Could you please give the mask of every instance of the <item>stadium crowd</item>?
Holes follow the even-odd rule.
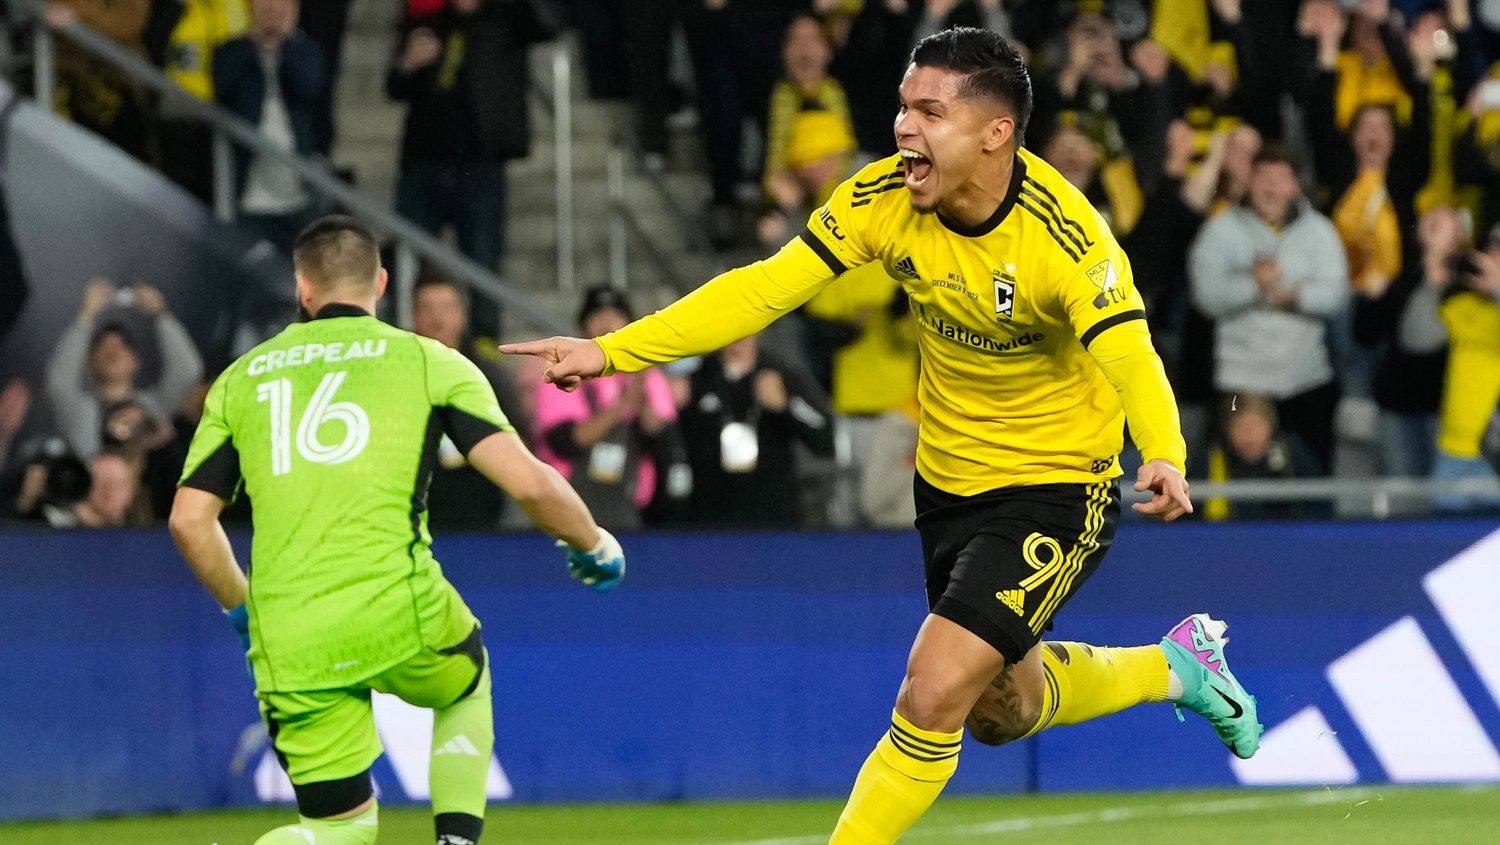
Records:
[[[462,250],[493,267],[504,255],[505,162],[528,154],[525,49],[569,22],[581,36],[590,96],[629,99],[646,174],[687,166],[673,133],[696,124],[713,200],[704,220],[714,242],[729,250],[778,247],[857,166],[891,153],[895,93],[913,41],[949,25],[987,26],[1013,37],[1031,59],[1036,108],[1025,142],[1089,197],[1125,245],[1182,410],[1193,478],[1489,477],[1500,392],[1500,3],[1493,0],[1075,0],[570,0],[408,0],[392,49],[387,94],[407,104],[396,209],[434,232],[450,225]],[[417,330],[462,350],[482,367],[528,443],[573,480],[608,525],[789,525],[826,522],[791,494],[810,461],[843,451],[857,481],[844,524],[909,527],[918,369],[915,326],[896,269],[870,266],[846,275],[800,311],[796,353],[748,339],[686,368],[603,379],[567,395],[495,360],[493,313],[441,278],[419,285],[413,306]],[[162,519],[208,375],[227,362],[201,360],[158,292],[100,281],[88,287],[77,324],[60,338],[44,385],[8,384],[0,393],[0,511],[55,525],[126,525]],[[287,150],[325,157],[333,144],[332,93],[348,2],[279,0],[63,0],[51,14],[78,17],[149,57],[197,95],[219,101]],[[57,109],[149,161],[201,196],[209,194],[209,139],[202,127],[156,109],[98,63],[60,53]],[[268,161],[238,162],[240,219],[279,244],[321,210],[294,177]],[[432,489],[435,527],[488,529],[504,522],[501,498],[448,448]],[[578,314],[579,331],[596,336],[629,321],[632,304],[608,284],[588,291]],[[1307,508],[1239,507],[1236,517],[1297,515]]]

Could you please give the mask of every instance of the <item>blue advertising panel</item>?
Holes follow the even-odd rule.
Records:
[[[886,723],[912,635],[924,616],[918,543],[912,533],[855,534],[661,534],[624,537],[632,569],[623,589],[602,597],[568,582],[557,551],[540,537],[462,536],[442,539],[436,551],[483,623],[494,666],[497,745],[489,792],[498,801],[627,800],[841,795]],[[1126,526],[1103,567],[1059,617],[1054,637],[1106,644],[1151,643],[1185,614],[1204,609],[1231,622],[1229,656],[1238,675],[1258,695],[1268,732],[1264,750],[1250,764],[1234,764],[1202,719],[1180,725],[1165,704],[1147,707],[998,750],[969,744],[952,792],[1151,788],[1245,784],[1500,780],[1500,629],[1486,616],[1500,604],[1500,534],[1491,523],[1429,523]],[[267,746],[236,639],[161,532],[25,532],[0,535],[0,819],[204,807],[291,796]],[[384,801],[424,800],[430,717],[391,698],[374,702],[387,754],[374,770]]]

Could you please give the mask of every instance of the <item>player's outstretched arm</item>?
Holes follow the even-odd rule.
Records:
[[[227,537],[219,521],[219,516],[226,502],[215,494],[193,487],[183,486],[178,489],[169,518],[169,529],[179,549],[196,577],[226,611],[244,605],[248,592],[247,579],[237,563]]]
[[[469,462],[516,501],[539,529],[577,549],[593,549],[600,539],[600,529],[586,505],[569,484],[555,469],[536,458],[513,432],[498,432],[485,438],[472,448],[468,456]]]
[[[806,302],[844,269],[836,270],[800,236],[767,259],[725,272],[665,308],[595,340],[561,337],[500,346],[502,353],[533,355],[547,363],[545,380],[571,392],[582,380],[613,372],[634,372],[682,358],[705,354],[762,330],[777,318]]]

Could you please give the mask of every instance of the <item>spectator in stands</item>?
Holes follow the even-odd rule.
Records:
[[[861,158],[872,160],[890,154],[894,149],[891,92],[897,89],[905,71],[916,20],[923,8],[923,0],[866,0],[850,22],[843,41],[837,48],[832,71],[845,90]]]
[[[146,96],[121,72],[64,38],[56,41],[56,76],[52,108],[60,115],[96,133],[143,161],[155,160],[155,153]],[[77,21],[97,31],[143,57],[147,54],[144,40],[149,18],[150,0],[63,0],[48,3],[43,10],[53,26],[63,26]]]
[[[174,424],[178,415],[174,413],[171,420],[160,420],[137,401],[128,398],[105,409],[102,433],[103,451],[113,451],[128,459],[138,471],[138,483],[147,512],[153,515],[169,513],[186,455],[186,446],[191,437],[190,429],[183,438]]]
[[[25,309],[30,292],[25,270],[12,231],[9,204],[5,190],[0,186],[0,343],[4,340]]]
[[[1445,479],[1492,476],[1493,471],[1481,456],[1481,446],[1489,423],[1500,401],[1500,223],[1490,230],[1484,250],[1459,249],[1442,267],[1436,267],[1408,301],[1400,328],[1401,340],[1413,349],[1432,351],[1447,343],[1449,352],[1441,407],[1434,478]],[[1465,509],[1472,504],[1460,496],[1435,501],[1435,506],[1447,510]]]
[[[68,449],[67,444],[59,438],[43,438],[22,448],[18,457],[19,472],[13,474],[14,482],[6,485],[7,491],[16,490],[6,503],[12,513],[21,518],[45,523],[51,527],[75,527],[78,523],[76,508],[90,492],[91,482],[89,467]]]
[[[1139,219],[1144,203],[1140,187],[1129,171],[1128,161],[1120,160],[1128,167],[1103,170],[1102,149],[1078,128],[1075,113],[1066,112],[1058,116],[1053,126],[1044,128],[1037,135],[1036,147],[1048,163],[1053,165],[1072,185],[1082,191],[1118,237],[1127,236]]]
[[[526,104],[529,84],[528,46],[553,37],[553,29],[529,0],[451,0],[447,6],[430,14],[405,19],[401,25],[397,52],[387,78],[387,94],[408,106],[401,149],[396,211],[435,234],[451,224],[461,250],[487,269],[498,271],[503,253],[506,221],[507,161],[528,156],[532,137]],[[494,338],[499,331],[499,305],[480,297],[470,315],[477,333]]]
[[[1432,32],[1414,34],[1413,41],[1421,50],[1415,54],[1406,47],[1405,34],[1391,21],[1380,21],[1374,31],[1375,43],[1366,50],[1380,53],[1379,67],[1388,66],[1398,88],[1387,91],[1384,82],[1375,88],[1383,94],[1349,92],[1349,75],[1360,73],[1335,47],[1343,29],[1343,18],[1336,11],[1313,14],[1308,12],[1317,43],[1317,59],[1308,88],[1306,115],[1319,180],[1333,202],[1332,216],[1347,249],[1354,289],[1378,292],[1400,272],[1402,247],[1401,233],[1415,227],[1415,194],[1428,179],[1432,133],[1429,85],[1434,67]],[[1374,25],[1367,14],[1357,16],[1361,33]],[[1352,96],[1359,101],[1348,114],[1340,113]]]
[[[788,237],[789,220],[803,221],[812,207],[821,206],[851,170],[856,146],[850,114],[841,85],[827,73],[832,54],[817,19],[806,15],[794,18],[787,31],[783,54],[786,77],[776,85],[771,98],[763,189],[772,208],[762,220],[759,233],[762,244],[782,244]]]
[[[486,355],[469,332],[467,293],[448,279],[430,278],[418,282],[413,293],[413,331],[459,351],[483,373],[496,394],[502,409],[523,440],[530,441],[530,433],[511,377],[491,355]],[[504,497],[496,486],[468,464],[462,454],[445,435],[441,443],[428,497],[431,526],[436,530],[491,530],[496,527],[504,504]]]
[[[922,12],[911,39],[912,44],[934,33],[957,26],[968,26],[992,30],[1008,37],[1013,36],[1010,18],[1000,0],[926,0],[922,5]]]
[[[247,35],[224,42],[214,53],[212,69],[214,94],[219,103],[257,127],[263,140],[278,149],[304,157],[326,156],[329,150],[319,131],[319,117],[330,86],[327,61],[319,47],[298,30],[299,0],[251,0],[253,24]],[[288,250],[296,235],[318,213],[314,198],[295,172],[264,155],[247,155],[241,150],[238,161],[238,206],[241,223],[282,250]]]
[[[1500,221],[1500,172],[1500,61],[1496,62],[1489,76],[1474,86],[1467,99],[1468,126],[1456,140],[1454,169],[1459,178],[1473,185],[1486,186],[1482,196],[1483,220],[1490,225]]]
[[[901,283],[878,262],[846,272],[803,307],[805,362],[810,366],[831,366],[830,390],[833,408],[839,416],[842,437],[850,446],[839,455],[848,465],[837,495],[847,494],[847,506],[841,497],[837,503],[851,514],[860,510],[862,476],[869,462],[876,459],[874,430],[885,423],[887,413],[900,407],[916,394],[918,373],[917,326],[912,316],[909,298]],[[839,341],[833,348],[817,348],[818,342]],[[911,497],[908,477],[907,500]]]
[[[90,482],[88,495],[75,508],[78,527],[99,528],[139,527],[149,525],[152,521],[149,505],[141,490],[141,462],[115,449],[106,449],[95,455],[89,466]]]
[[[1219,445],[1211,452],[1208,477],[1213,481],[1298,478],[1317,474],[1315,464],[1296,438],[1283,438],[1279,429],[1275,403],[1267,397],[1255,394],[1242,394],[1226,401],[1221,409],[1222,431]],[[1221,500],[1210,500],[1205,509],[1206,518],[1216,520],[1232,517],[1238,519],[1287,519],[1306,514],[1308,505],[1296,502],[1244,502],[1231,505]]]
[[[159,423],[165,422],[203,375],[203,363],[182,325],[168,312],[160,292],[148,286],[116,288],[107,281],[97,278],[87,286],[78,319],[63,333],[48,368],[47,391],[55,425],[75,453],[87,459],[98,452],[103,442],[106,410],[119,403],[134,402]],[[161,371],[158,382],[149,386],[141,381],[143,342],[158,346]],[[115,310],[98,319],[113,302]],[[143,335],[139,326],[146,326],[151,334]]]
[[[683,24],[695,72],[701,128],[709,161],[712,197],[706,220],[710,238],[718,246],[728,246],[739,240],[739,200],[736,193],[743,177],[742,165],[746,119],[750,120],[764,137],[769,100],[780,71],[779,53],[789,22],[806,8],[805,0],[699,0],[685,4]]]
[[[1171,117],[1165,82],[1171,60],[1159,46],[1145,41],[1130,53],[1132,63],[1128,63],[1119,32],[1113,21],[1098,12],[1082,12],[1076,16],[1067,29],[1065,59],[1055,74],[1040,77],[1036,83],[1036,110],[1032,123],[1042,127],[1059,118],[1075,126],[1101,149],[1101,170],[1110,171],[1112,178],[1137,180],[1129,154],[1132,147],[1141,149],[1143,158],[1159,157],[1161,150],[1158,139],[1163,136]]]
[[[794,445],[799,440],[816,454],[827,456],[833,452],[833,422],[825,396],[810,379],[760,348],[756,336],[738,341],[703,359],[701,365],[690,377],[689,402],[682,408],[682,424],[693,474],[694,495],[690,507],[692,521],[707,525],[790,529],[802,523],[796,495],[798,470]]]
[[[1252,158],[1259,147],[1259,134],[1247,126],[1213,135],[1205,155],[1193,166],[1198,144],[1195,131],[1186,121],[1175,121],[1169,128],[1167,157],[1155,189],[1144,205],[1141,218],[1123,244],[1132,261],[1140,289],[1148,305],[1148,317],[1179,402],[1184,432],[1189,448],[1188,465],[1200,471],[1206,464],[1211,419],[1216,401],[1213,373],[1213,324],[1190,300],[1187,249],[1207,218],[1243,196]],[[1243,161],[1243,176],[1230,176],[1231,162],[1237,169]]]
[[[174,13],[176,19],[167,35],[162,64],[168,78],[201,100],[212,102],[216,100],[211,66],[215,52],[220,45],[245,33],[251,23],[248,0],[178,0],[153,3],[153,17]],[[212,201],[212,132],[208,125],[179,106],[175,98],[162,98],[158,130],[160,134],[163,172],[206,203]],[[172,12],[157,12],[164,7]]]
[[[1436,456],[1438,410],[1442,399],[1447,340],[1414,346],[1407,334],[1398,330],[1411,298],[1424,287],[1440,288],[1448,283],[1453,261],[1464,246],[1460,218],[1450,206],[1440,206],[1425,213],[1420,219],[1418,259],[1406,265],[1396,280],[1377,295],[1357,296],[1354,301],[1354,338],[1378,356],[1373,395],[1379,409],[1380,473],[1398,477],[1428,477],[1432,472]]]
[[[641,514],[657,495],[661,472],[670,480],[676,467],[684,462],[675,404],[665,375],[655,369],[635,374],[620,374],[589,381],[568,394],[540,381],[536,384],[535,419],[540,457],[565,475],[599,520],[626,530],[642,526]],[[577,322],[585,337],[597,337],[625,326],[631,319],[631,306],[622,292],[609,285],[599,285],[586,292]],[[685,493],[680,487],[670,492]]]
[[[1215,385],[1224,394],[1257,393],[1273,398],[1284,430],[1301,438],[1325,473],[1330,470],[1333,446],[1332,419],[1339,396],[1327,341],[1326,322],[1346,310],[1349,292],[1347,266],[1337,233],[1328,219],[1315,211],[1303,196],[1290,158],[1268,146],[1255,159],[1247,206],[1231,208],[1204,226],[1190,250],[1190,275],[1193,300],[1203,312],[1218,321],[1215,349]]]
[[[327,63],[329,84],[319,111],[317,123],[318,144],[321,149],[331,150],[335,132],[333,111],[335,87],[342,67],[342,46],[352,0],[314,0],[301,11],[301,30],[319,47]]]
[[[887,529],[910,529],[916,517],[912,481],[914,477],[920,417],[920,410],[914,394],[904,402],[880,415],[870,432],[866,459],[860,468],[859,494],[861,514],[872,527]]]

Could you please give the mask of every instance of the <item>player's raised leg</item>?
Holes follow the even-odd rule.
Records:
[[[918,634],[909,657],[906,677],[901,686],[890,726],[864,764],[831,839],[831,845],[885,845],[894,841],[928,809],[956,770],[964,719],[995,675],[1005,669],[1005,660],[991,645],[947,618],[930,614]]]
[[[1035,713],[1020,705],[1022,679],[1001,672],[980,697],[967,721],[971,735],[982,744],[997,745],[1033,735],[1047,728],[1081,723],[1144,703],[1169,701],[1207,717],[1226,746],[1243,759],[1255,754],[1263,728],[1258,722],[1256,702],[1229,670],[1223,651],[1226,624],[1197,613],[1173,628],[1159,645],[1131,647],[1101,647],[1082,643],[1050,641],[1033,648],[1023,663],[1037,662],[1042,672],[1042,704]]]

